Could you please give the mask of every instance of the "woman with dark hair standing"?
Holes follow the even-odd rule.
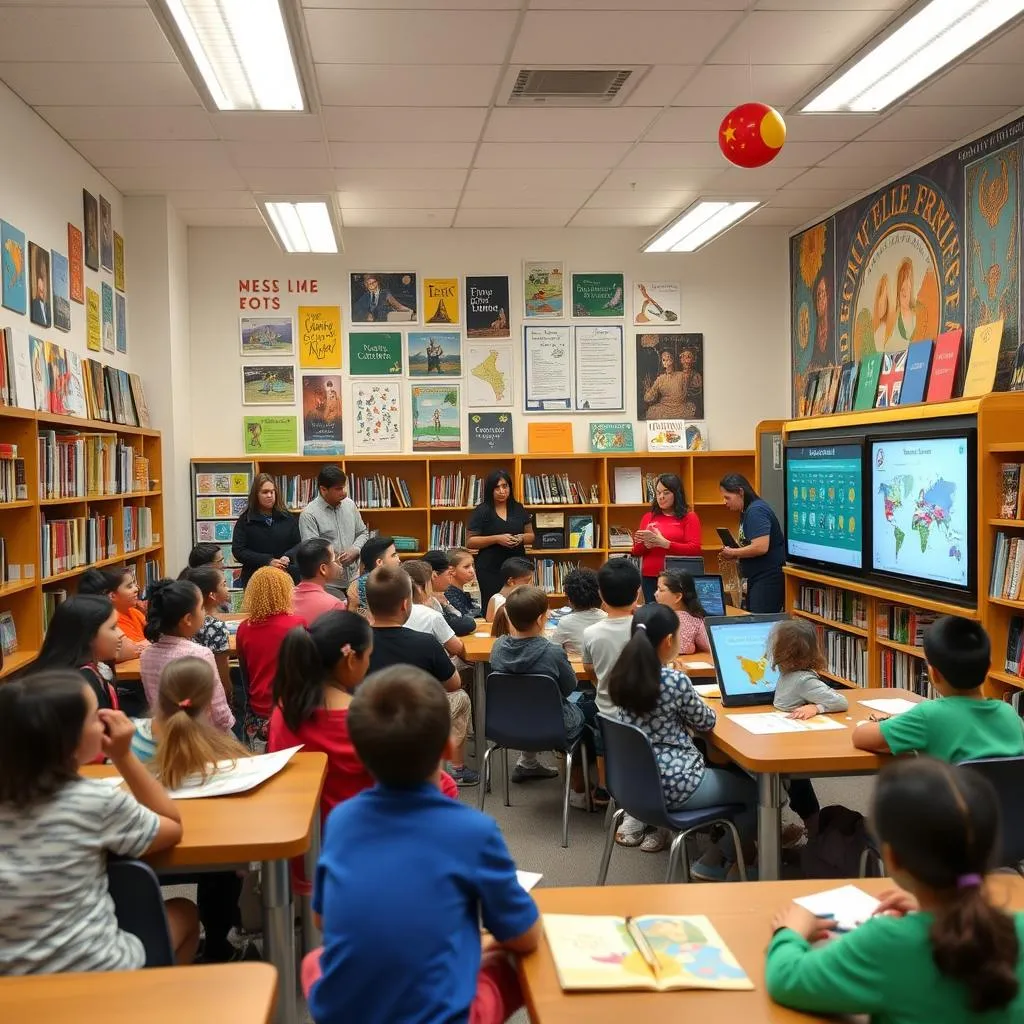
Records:
[[[642,585],[645,601],[649,603],[654,601],[659,575],[664,571],[666,555],[679,556],[701,556],[701,526],[699,518],[689,505],[679,475],[666,473],[658,476],[650,511],[645,513],[634,536],[632,555],[641,557]]]
[[[475,568],[480,591],[480,607],[485,610],[492,595],[500,591],[505,582],[501,577],[500,568],[507,558],[516,556],[525,557],[526,549],[534,543],[532,516],[512,494],[512,479],[507,470],[499,469],[491,472],[483,483],[483,499],[469,518],[467,547],[476,552]]]
[[[298,519],[286,510],[273,477],[265,472],[255,477],[248,499],[248,506],[235,523],[232,542],[232,554],[241,565],[240,584],[244,589],[255,570],[267,565],[284,570],[297,582],[297,570],[295,566],[296,550],[301,541]]]
[[[738,568],[747,581],[746,607],[750,613],[776,613],[784,611],[785,591],[782,567],[785,561],[785,541],[782,529],[774,512],[767,502],[760,498],[746,478],[739,474],[727,474],[720,482],[720,493],[727,509],[741,514],[738,548],[722,548],[722,557],[738,560]]]

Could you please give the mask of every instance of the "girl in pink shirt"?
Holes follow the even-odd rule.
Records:
[[[705,612],[698,597],[692,576],[685,572],[664,572],[658,576],[655,600],[677,612],[679,620],[679,654],[692,654],[698,651],[706,652],[711,651],[704,620]]]

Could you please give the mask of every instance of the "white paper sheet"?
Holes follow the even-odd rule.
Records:
[[[870,918],[879,904],[877,899],[856,886],[848,885],[795,899],[794,902],[819,916],[830,916],[835,919],[838,931],[850,931]]]
[[[523,889],[529,892],[536,886],[543,876],[542,873],[529,872],[520,870],[517,870],[517,878]]]
[[[478,638],[485,638],[490,637],[490,633],[486,631],[479,631],[474,633],[474,636]]]
[[[688,669],[713,669],[714,667],[711,662],[704,661],[689,661],[686,663]]]
[[[882,699],[874,699],[858,701],[864,706],[876,711],[887,714],[894,715],[900,714],[913,708],[917,705],[913,702],[902,698],[894,698],[886,699]]]
[[[698,695],[705,699],[720,699],[720,691],[718,683],[714,684],[693,684],[693,688]]]
[[[773,734],[844,729],[845,725],[820,715],[807,720],[789,719],[786,712],[771,712],[769,713],[739,715],[731,714],[726,716],[733,722],[753,734]]]

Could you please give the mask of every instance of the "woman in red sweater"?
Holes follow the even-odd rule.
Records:
[[[656,481],[651,511],[645,514],[634,536],[633,556],[642,556],[641,566],[642,584],[645,601],[654,602],[659,576],[664,570],[666,556],[701,556],[701,525],[697,514],[689,507],[680,478],[674,474],[661,474]]]

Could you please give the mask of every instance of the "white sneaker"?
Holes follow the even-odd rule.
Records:
[[[580,792],[570,791],[569,798],[569,806],[576,809],[585,810],[589,810],[586,793]]]
[[[670,834],[668,829],[659,827],[650,829],[645,836],[639,848],[644,852],[660,852],[664,850],[668,847],[670,840]]]

